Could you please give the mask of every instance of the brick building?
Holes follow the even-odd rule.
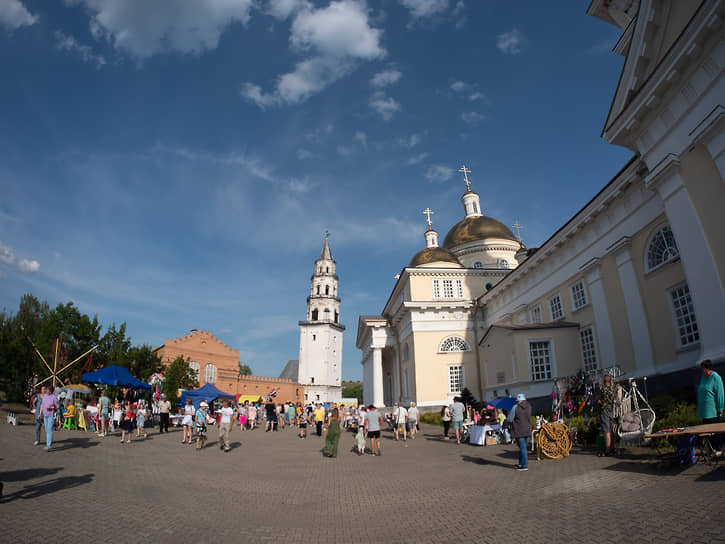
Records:
[[[221,341],[208,331],[194,330],[189,334],[172,340],[168,339],[154,350],[164,365],[168,365],[181,355],[189,361],[190,367],[198,373],[199,385],[212,384],[222,391],[237,395],[255,395],[266,396],[271,390],[276,389],[278,393],[276,398],[278,402],[304,402],[304,390],[295,380],[252,376],[239,376],[240,350],[232,348]]]

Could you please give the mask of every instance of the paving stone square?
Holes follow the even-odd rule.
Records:
[[[292,427],[272,434],[259,430],[232,433],[233,450],[226,454],[219,449],[216,429],[210,429],[208,447],[200,451],[181,443],[180,429],[161,435],[153,428],[147,439],[120,445],[120,434],[103,438],[79,431],[58,431],[53,452],[33,444],[33,426],[0,424],[0,478],[4,483],[0,528],[1,542],[45,542],[58,536],[77,542],[254,542],[331,543],[388,542],[399,543],[484,542],[725,542],[722,529],[725,498],[725,462],[718,469],[701,464],[685,469],[658,467],[658,462],[638,457],[598,458],[592,452],[576,450],[567,459],[542,461],[531,458],[529,472],[516,472],[517,450],[514,446],[479,447],[441,440],[438,427],[424,426],[415,441],[395,442],[391,433],[383,432],[383,456],[358,456],[353,450],[353,433],[342,433],[338,459],[322,457],[323,440],[313,435],[301,441]]]

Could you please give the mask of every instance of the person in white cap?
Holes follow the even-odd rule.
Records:
[[[527,402],[525,394],[519,393],[517,396],[517,402],[510,411],[507,420],[511,426],[511,434],[513,438],[517,443],[519,447],[519,462],[516,468],[519,471],[527,471],[528,467],[527,444],[532,432],[531,417],[532,410],[531,405]]]
[[[233,410],[230,406],[230,402],[227,398],[222,401],[223,406],[220,411],[221,415],[219,426],[219,436],[220,448],[226,452],[230,452],[230,434],[232,430]]]
[[[197,451],[204,447],[206,443],[208,408],[208,402],[202,401],[195,415],[196,446]]]

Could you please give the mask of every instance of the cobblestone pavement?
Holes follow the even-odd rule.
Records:
[[[725,466],[715,469],[700,464],[684,470],[658,467],[656,462],[634,458],[598,458],[588,452],[574,452],[569,458],[555,461],[531,461],[528,473],[512,470],[518,456],[514,446],[477,447],[440,441],[438,428],[425,426],[417,439],[405,445],[384,432],[382,457],[353,454],[353,434],[343,433],[337,460],[321,456],[323,440],[315,436],[300,441],[294,428],[270,434],[260,430],[232,433],[233,450],[226,454],[219,450],[215,428],[210,430],[210,444],[201,452],[182,444],[179,429],[160,436],[154,428],[146,440],[121,445],[117,436],[103,438],[77,431],[58,431],[55,450],[47,453],[43,446],[33,446],[33,426],[0,427],[0,478],[4,483],[4,496],[0,504],[0,539],[4,542],[39,542],[55,536],[70,537],[73,542],[180,542],[211,542],[229,538],[237,542],[421,542],[619,542],[725,542],[722,526],[725,498]]]

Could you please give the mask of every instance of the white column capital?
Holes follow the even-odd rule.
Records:
[[[645,178],[645,186],[651,190],[656,190],[665,201],[685,186],[680,175],[680,163],[679,156],[672,153],[670,153],[661,160]]]
[[[584,274],[588,285],[592,286],[591,285],[601,280],[601,273],[600,258],[594,258],[589,261],[580,267],[580,269]]]

